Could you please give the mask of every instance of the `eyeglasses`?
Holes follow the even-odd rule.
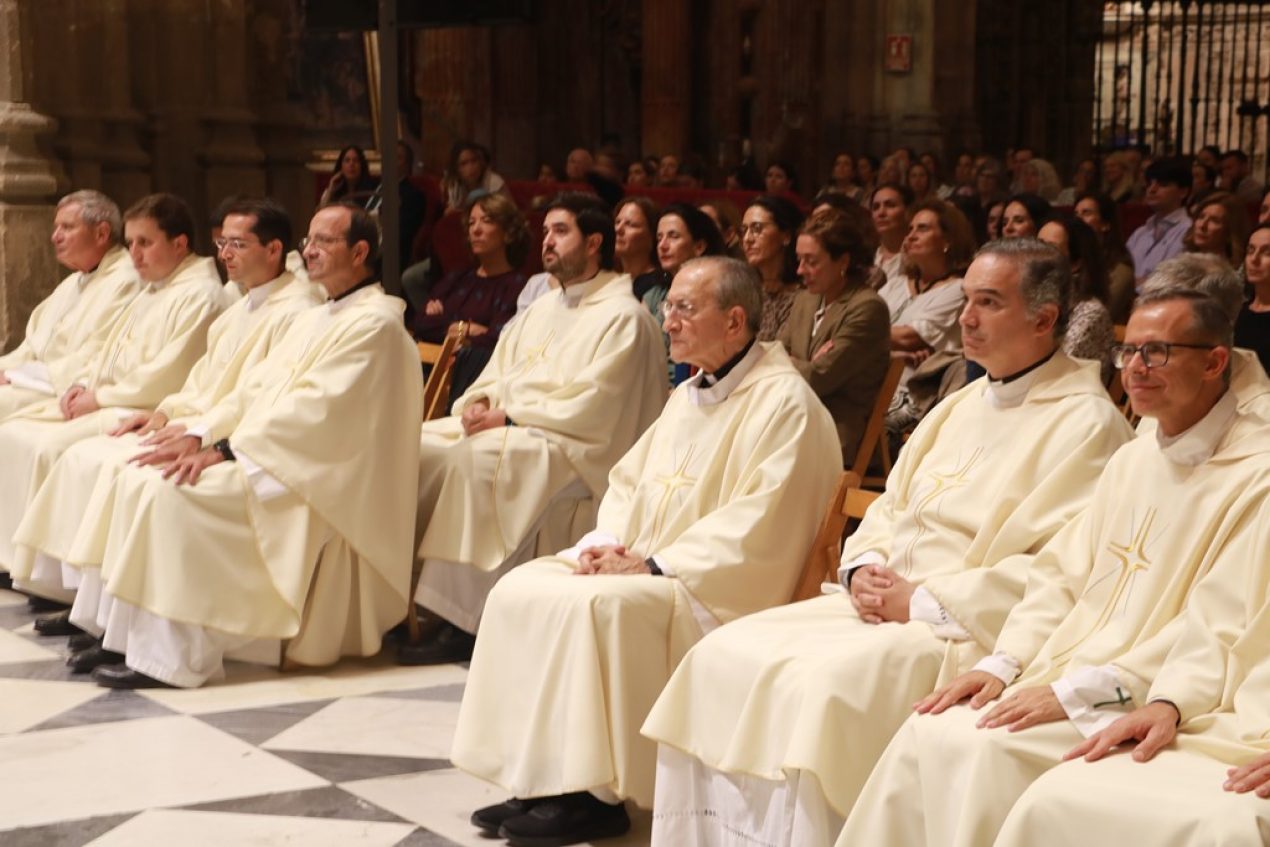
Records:
[[[767,228],[770,224],[763,222],[756,222],[749,224],[743,224],[738,228],[742,237],[751,234],[757,237],[761,235]]]
[[[240,252],[250,246],[254,246],[255,242],[247,241],[241,238],[216,238],[212,241],[218,251],[224,251],[228,249],[236,252]]]
[[[1215,349],[1216,345],[1209,345],[1178,343],[1158,341],[1148,341],[1141,345],[1117,344],[1111,348],[1112,362],[1117,369],[1127,368],[1135,355],[1141,355],[1144,365],[1149,369],[1164,366],[1169,362],[1171,348],[1180,348],[1210,350]]]
[[[682,302],[676,303],[665,299],[660,306],[660,313],[663,320],[669,319],[673,316],[677,315],[682,319],[691,320],[698,311],[698,307],[686,302]]]
[[[314,235],[316,236],[302,238],[298,245],[301,252],[311,245],[324,252],[328,252],[333,247],[339,244],[346,243],[346,239],[338,236],[334,236]]]

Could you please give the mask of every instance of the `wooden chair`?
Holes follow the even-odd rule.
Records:
[[[872,487],[883,488],[892,466],[892,461],[885,431],[885,418],[896,391],[906,364],[902,354],[892,353],[887,373],[879,390],[853,463],[850,469],[861,481],[861,485]],[[867,472],[875,453],[879,454],[882,476],[868,477]]]
[[[851,471],[844,471],[817,533],[790,602],[812,598],[820,594],[820,584],[825,581],[836,582],[844,531],[848,521],[861,519],[868,507],[880,494],[862,489],[860,476]]]
[[[427,422],[443,415],[449,395],[455,357],[466,341],[467,323],[462,321],[451,324],[442,343],[436,344],[421,342],[417,344],[421,363],[433,365],[424,388],[424,408],[423,421]]]
[[[1131,401],[1124,388],[1120,370],[1116,369],[1107,388],[1113,404],[1117,406],[1131,426],[1136,426],[1140,417],[1133,412]],[[1115,338],[1117,343],[1123,343],[1126,329],[1125,325],[1115,325],[1114,330]]]

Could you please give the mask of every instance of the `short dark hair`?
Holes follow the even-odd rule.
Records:
[[[905,207],[910,207],[914,202],[914,196],[912,191],[906,186],[896,182],[885,182],[876,186],[870,194],[869,199],[870,207],[877,193],[882,190],[890,190],[896,192],[901,198]]]
[[[380,253],[380,233],[376,218],[367,212],[364,207],[354,201],[342,200],[323,205],[317,211],[334,208],[345,209],[350,213],[349,227],[345,235],[346,244],[351,248],[361,241],[368,244],[368,253],[365,265],[373,272]]]
[[[796,237],[804,219],[803,214],[794,203],[783,197],[764,194],[754,198],[746,208],[757,207],[762,209],[770,215],[778,230],[790,236],[789,243],[785,249],[783,257],[782,278],[787,284],[797,280]]]
[[[1192,173],[1190,165],[1183,159],[1175,157],[1156,160],[1146,169],[1145,178],[1147,182],[1155,181],[1164,184],[1170,184],[1190,190],[1192,184]]]
[[[1054,339],[1060,342],[1066,331],[1072,304],[1072,281],[1069,261],[1056,248],[1031,237],[992,240],[982,247],[976,257],[991,255],[1004,258],[1016,264],[1020,272],[1019,289],[1029,315],[1034,315],[1043,305],[1054,304],[1058,313],[1053,330]]]
[[[170,240],[182,235],[186,237],[188,246],[192,249],[194,242],[194,222],[192,213],[187,203],[178,196],[168,193],[155,193],[142,198],[132,205],[124,214],[124,222],[144,217],[152,219]]]
[[[548,203],[544,210],[544,214],[558,209],[566,211],[573,215],[576,225],[584,237],[598,233],[602,237],[600,253],[600,268],[610,271],[614,265],[615,232],[613,216],[608,206],[598,196],[576,191],[566,191],[558,194]]]
[[[223,198],[211,212],[209,216],[209,228],[215,228],[223,226],[223,222],[231,207],[239,203],[251,199],[248,195],[242,194],[232,194]]]
[[[1236,159],[1242,163],[1246,164],[1249,160],[1249,158],[1245,152],[1236,148],[1227,151],[1221,155],[1220,159],[1232,158]]]
[[[705,241],[704,256],[720,256],[726,254],[726,249],[720,230],[711,217],[696,207],[683,203],[673,203],[663,208],[661,218],[676,216],[683,220],[693,241]]]
[[[253,216],[256,220],[250,230],[259,240],[263,246],[275,240],[281,243],[283,256],[293,248],[293,232],[292,223],[288,212],[277,200],[267,198],[241,198],[225,207],[224,216],[233,215]]]
[[[1013,203],[1017,203],[1024,207],[1034,224],[1036,232],[1053,217],[1054,213],[1053,207],[1048,201],[1036,194],[1021,192],[1009,196],[1004,203],[1006,207]]]

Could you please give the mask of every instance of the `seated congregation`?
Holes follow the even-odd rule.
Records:
[[[452,200],[465,219],[470,263],[423,290],[415,307],[387,294],[377,272],[378,223],[354,200],[325,201],[296,245],[288,212],[269,198],[236,198],[216,212],[216,261],[196,255],[193,214],[178,196],[151,194],[123,212],[102,193],[77,190],[59,202],[51,238],[59,261],[73,271],[31,315],[22,345],[0,359],[0,571],[40,609],[37,632],[71,637],[70,668],[112,689],[233,685],[226,659],[295,668],[378,654],[387,640],[405,665],[471,661],[450,757],[457,767],[506,791],[508,800],[472,811],[476,830],[514,845],[572,845],[628,832],[628,804],[652,810],[656,845],[1039,844],[1055,837],[1098,844],[1254,844],[1270,830],[1270,535],[1270,380],[1254,352],[1235,345],[1235,328],[1246,308],[1245,277],[1212,250],[1163,257],[1130,285],[1114,334],[1103,230],[1021,193],[1003,204],[1004,234],[981,245],[957,204],[882,182],[865,197],[819,196],[807,217],[786,195],[758,195],[727,237],[725,211],[561,192],[539,205],[540,229],[497,189]],[[471,365],[444,413],[425,412],[421,346],[464,337],[431,367],[429,390]],[[1247,281],[1270,279],[1269,226],[1248,238]],[[1183,178],[1164,164],[1149,177],[1156,195]],[[845,499],[871,501],[842,537]],[[535,242],[543,275],[520,272]]]

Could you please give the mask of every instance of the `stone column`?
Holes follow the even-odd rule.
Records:
[[[645,153],[657,155],[671,153],[682,156],[689,151],[690,142],[692,81],[692,59],[691,4],[680,0],[643,0],[642,68],[641,119],[642,148]]]
[[[884,4],[884,39],[887,33],[912,34],[912,70],[907,73],[886,72],[879,66],[878,72],[882,79],[882,103],[888,105],[892,120],[892,130],[887,149],[906,144],[920,151],[931,150],[942,153],[942,128],[934,97],[935,92],[936,56],[935,0],[887,0]],[[974,48],[966,46],[967,53]]]
[[[58,167],[41,148],[42,142],[57,129],[53,120],[34,111],[27,101],[33,91],[33,31],[29,17],[31,7],[16,0],[0,0],[0,257],[0,350],[10,350],[21,340],[30,310],[52,290],[59,276],[49,240],[53,210],[52,201],[57,189]]]
[[[492,136],[491,127],[490,30],[481,26],[424,30],[415,41],[419,77],[417,91],[424,104],[422,134],[423,160],[426,168],[439,173],[446,168],[451,144],[461,138],[471,138],[488,145]]]
[[[245,4],[240,0],[208,0],[211,28],[207,34],[213,47],[211,76],[207,83],[210,99],[208,111],[204,115],[206,142],[201,149],[201,159],[204,166],[204,195],[209,210],[230,194],[264,195],[266,186],[264,166],[265,155],[257,143],[253,127],[255,118],[247,106],[247,36]]]
[[[152,191],[151,157],[140,145],[144,120],[136,104],[138,81],[133,78],[133,72],[154,66],[132,62],[133,45],[143,34],[131,32],[128,15],[129,0],[96,0],[89,4],[78,3],[87,19],[84,43],[87,53],[81,65],[81,82],[85,87],[86,102],[101,122],[102,140],[100,151],[101,171],[100,189],[124,208]],[[109,66],[110,73],[103,72]]]

